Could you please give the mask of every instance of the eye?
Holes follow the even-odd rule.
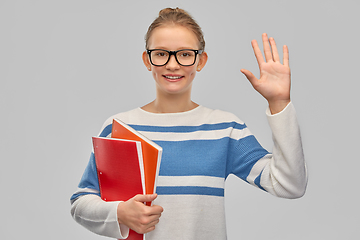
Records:
[[[193,57],[194,56],[194,52],[190,51],[180,51],[178,56],[184,58]]]
[[[168,56],[168,53],[164,51],[156,51],[152,54],[154,54],[154,56],[159,57],[164,57]]]

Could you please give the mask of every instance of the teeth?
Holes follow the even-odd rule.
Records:
[[[178,79],[182,77],[180,76],[165,76],[166,78],[171,79]]]

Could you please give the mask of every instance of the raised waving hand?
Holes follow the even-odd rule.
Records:
[[[259,66],[260,74],[260,79],[256,78],[253,73],[245,69],[241,69],[241,71],[248,79],[256,91],[257,91],[268,101],[270,110],[272,114],[278,113],[284,109],[290,101],[291,72],[289,66],[289,53],[288,48],[285,44],[283,47],[283,63],[281,63],[276,44],[274,38],[269,38],[265,32],[262,37],[265,58],[264,58],[256,40],[252,40],[251,43]]]

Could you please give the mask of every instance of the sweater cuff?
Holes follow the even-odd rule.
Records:
[[[114,237],[120,239],[127,239],[129,235],[129,229],[126,225],[118,223],[117,209],[119,203],[120,205],[121,201],[116,201],[112,202],[104,202],[106,203],[103,205],[105,212],[106,210],[105,204],[108,206],[109,216],[109,230],[110,236],[108,237]],[[114,223],[113,233],[111,233],[111,223]]]
[[[276,135],[281,134],[282,136],[286,136],[288,134],[296,134],[296,136],[300,136],[299,127],[297,120],[297,118],[295,108],[291,101],[281,112],[275,114],[271,114],[269,107],[266,109],[266,113],[269,125],[272,130],[273,134],[276,133]]]
[[[288,109],[293,108],[295,107],[293,106],[292,102],[289,102],[288,104],[281,112],[274,114],[271,113],[269,106],[267,107],[266,111],[266,115],[269,117],[280,115],[283,113],[288,111]]]
[[[123,224],[119,224],[119,233],[120,231],[121,238],[118,239],[127,239],[129,235],[129,231],[130,231],[129,227]],[[116,217],[117,215],[117,206],[116,208]],[[119,201],[118,204],[120,203]],[[118,217],[117,218],[118,220]]]
[[[91,231],[100,235],[120,239],[126,239],[129,233],[129,229],[127,226],[118,223],[117,210],[118,205],[121,201],[107,202],[103,201],[99,196],[91,194],[80,196],[75,202],[73,202],[71,211],[72,215],[76,222],[80,224]]]

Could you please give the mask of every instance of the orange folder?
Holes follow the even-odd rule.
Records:
[[[132,128],[128,125],[117,119],[113,119],[112,132],[111,138],[116,138],[132,140],[141,142],[143,160],[145,180],[145,194],[152,194],[156,192],[156,182],[159,171],[162,153],[162,148],[158,145],[141,134],[137,131]]]

